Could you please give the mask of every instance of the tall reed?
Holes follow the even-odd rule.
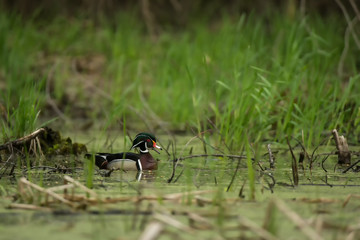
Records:
[[[359,107],[359,85],[354,84],[358,76],[355,52],[351,45],[345,62],[348,67],[344,70],[347,77],[336,75],[343,46],[343,32],[347,22],[335,16],[322,17],[310,15],[304,18],[289,19],[281,15],[273,14],[272,20],[253,14],[228,17],[225,13],[213,26],[209,26],[204,17],[200,18],[181,31],[169,29],[160,34],[155,42],[146,35],[143,27],[133,12],[120,15],[115,25],[105,20],[99,22],[84,24],[83,19],[73,19],[70,28],[64,19],[58,18],[45,25],[30,20],[23,26],[20,18],[6,14],[0,18],[0,28],[4,33],[0,38],[5,47],[0,54],[0,60],[5,68],[5,77],[12,89],[9,106],[17,107],[16,101],[22,97],[16,89],[24,89],[26,82],[38,82],[41,71],[36,63],[50,56],[61,59],[54,78],[55,86],[60,86],[73,76],[73,59],[83,56],[102,56],[105,60],[101,70],[92,78],[86,78],[97,90],[92,93],[90,98],[82,97],[89,94],[82,84],[75,85],[79,94],[74,104],[85,101],[91,108],[89,115],[103,128],[112,128],[125,114],[129,127],[143,129],[157,126],[164,130],[188,130],[195,127],[199,133],[210,125],[202,124],[210,119],[233,151],[237,151],[245,130],[252,142],[268,139],[285,142],[285,136],[306,137],[306,148],[318,144],[322,133],[336,127],[357,136],[359,129],[354,126]],[[66,95],[67,88],[56,88],[55,101]],[[7,96],[3,96],[2,101],[8,101]],[[40,95],[45,94],[43,88]]]

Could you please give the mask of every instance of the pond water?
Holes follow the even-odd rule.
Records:
[[[18,193],[18,180],[23,174],[33,182],[47,188],[64,184],[64,174],[86,185],[89,178],[88,165],[70,164],[73,168],[70,173],[56,173],[40,169],[35,169],[28,172],[17,170],[16,177],[3,177],[0,181],[0,239],[42,239],[46,238],[57,239],[140,239],[154,222],[160,223],[161,229],[153,239],[260,239],[262,235],[258,229],[263,227],[273,234],[274,239],[306,239],[320,237],[327,239],[343,239],[347,237],[360,238],[360,199],[355,196],[344,206],[344,202],[350,194],[360,194],[360,184],[359,173],[350,171],[345,174],[338,168],[334,170],[337,157],[330,157],[325,163],[326,173],[321,166],[321,160],[316,161],[312,170],[299,170],[299,186],[293,186],[291,163],[291,155],[284,149],[276,152],[276,167],[273,171],[268,169],[267,155],[258,160],[263,169],[254,163],[255,175],[255,199],[251,200],[251,190],[248,170],[246,166],[246,159],[241,159],[239,165],[237,159],[209,157],[187,159],[178,164],[172,183],[167,183],[172,173],[173,163],[164,151],[159,155],[153,152],[153,156],[159,159],[159,170],[152,172],[144,172],[141,176],[136,172],[115,171],[108,177],[102,177],[103,171],[94,170],[91,189],[102,199],[112,199],[128,197],[128,200],[111,203],[86,204],[86,209],[76,210],[59,203],[51,205],[49,210],[32,210],[8,209],[11,203],[22,203],[21,199],[14,200],[13,196]],[[197,143],[186,147],[186,151],[182,151],[189,136],[178,141],[178,153],[187,152],[193,147],[192,153],[202,153],[202,146]],[[176,201],[167,200],[172,194],[180,194]],[[72,163],[73,158],[59,157],[62,161]],[[122,149],[123,142],[119,141],[113,147]],[[287,215],[290,211],[298,216],[300,220]],[[198,193],[188,195],[184,193],[194,191]],[[143,201],[136,201],[137,197],[142,197]],[[330,149],[322,149],[323,152],[330,152]],[[82,190],[78,190],[79,194],[85,195]],[[87,161],[81,158],[75,161]]]

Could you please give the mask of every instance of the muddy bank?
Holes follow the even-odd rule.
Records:
[[[88,151],[85,145],[80,143],[73,143],[70,137],[64,138],[61,136],[60,132],[47,127],[45,127],[37,130],[30,134],[18,139],[0,145],[0,151],[9,154],[15,153],[20,154],[39,154],[47,156],[60,155],[66,155],[70,154],[79,155]]]
[[[55,170],[61,170],[69,168],[70,161],[63,160],[69,156],[73,156],[75,165],[81,165],[82,161],[80,158],[83,154],[87,152],[87,148],[84,144],[73,142],[71,138],[61,136],[60,132],[47,127],[43,127],[23,137],[0,145],[0,177],[7,175],[13,175],[16,168],[28,169],[30,167],[36,166],[38,162],[51,166],[55,166]]]

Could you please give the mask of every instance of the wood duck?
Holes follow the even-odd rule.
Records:
[[[95,164],[101,169],[115,170],[119,169],[124,170],[136,170],[140,171],[145,170],[157,170],[157,160],[155,160],[149,152],[150,149],[160,153],[157,149],[163,150],[162,148],[156,144],[156,140],[155,136],[149,133],[140,133],[136,135],[136,136],[130,149],[139,148],[140,154],[130,152],[114,153],[106,153],[86,154],[85,157],[92,158],[95,154]]]

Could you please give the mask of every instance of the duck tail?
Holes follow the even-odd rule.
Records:
[[[99,167],[101,169],[106,169],[107,167],[108,161],[103,156],[95,154],[91,154],[87,153],[86,155],[85,153],[85,158],[89,159],[90,160],[94,158],[95,158],[95,165]]]

